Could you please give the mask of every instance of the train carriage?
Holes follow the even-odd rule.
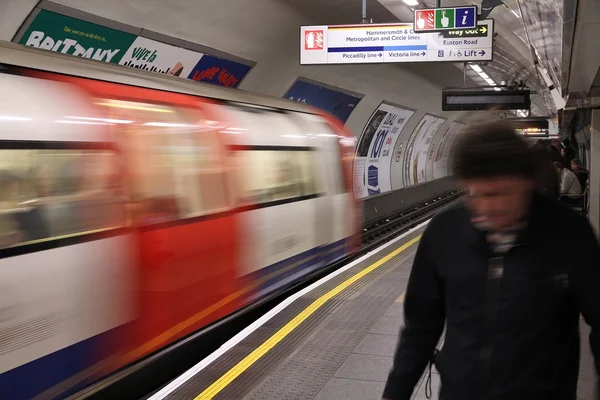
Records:
[[[123,366],[129,364],[256,301],[299,282],[305,275],[353,252],[360,229],[358,205],[352,198],[351,169],[355,140],[331,117],[291,102],[133,70],[1,42],[0,55],[0,178],[3,182],[0,213],[0,343],[0,398],[52,398],[71,393]]]

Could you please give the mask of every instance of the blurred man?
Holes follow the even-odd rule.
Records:
[[[561,196],[560,201],[569,204],[577,204],[581,201],[582,189],[578,179],[576,175],[571,171],[563,166],[562,162],[553,162],[554,166],[559,176],[560,182],[560,194],[565,196]]]
[[[535,164],[531,151],[508,125],[491,125],[473,128],[458,140],[454,160],[455,175],[469,194],[463,202],[435,216],[423,234],[416,254],[405,297],[405,324],[382,398],[394,400],[408,400],[428,363],[445,327],[446,331],[443,348],[434,359],[441,379],[440,398],[444,400],[576,400],[579,360],[579,318],[580,312],[592,329],[590,340],[598,371],[600,363],[600,247],[588,222],[554,200],[536,193]]]
[[[583,189],[584,191],[586,186],[587,188],[587,182],[589,178],[589,173],[586,169],[582,168],[581,160],[577,159],[573,159],[571,162],[571,169],[578,179],[580,183],[582,191]]]

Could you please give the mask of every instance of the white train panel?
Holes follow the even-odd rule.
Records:
[[[5,140],[64,141],[87,141],[94,142],[107,140],[104,129],[115,122],[102,117],[96,110],[91,107],[89,100],[82,92],[69,85],[43,80],[4,74],[0,74],[0,93],[11,95],[0,96],[0,139]]]
[[[12,257],[0,259],[0,301],[1,307],[0,336],[8,339],[2,341],[0,353],[0,373],[4,372],[102,333],[125,323],[134,317],[131,293],[134,277],[130,269],[132,245],[128,236],[117,236],[111,238]]]

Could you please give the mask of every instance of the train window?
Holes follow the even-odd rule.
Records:
[[[117,140],[122,144],[130,171],[129,184],[131,198],[137,206],[138,223],[147,224],[194,217],[225,210],[227,206],[224,185],[224,172],[218,156],[219,148],[214,130],[208,129],[193,121],[201,119],[196,111],[184,110],[168,106],[111,100],[101,100],[107,107],[111,119],[127,121],[131,123],[117,124],[113,127],[118,133]]]
[[[0,248],[74,235],[90,233],[95,231],[119,227],[124,224],[122,193],[114,153],[110,151],[89,150],[10,150],[0,150]]]
[[[243,202],[253,204],[261,204],[280,201],[297,199],[318,194],[318,186],[316,182],[314,151],[252,149],[236,151],[237,156],[242,175],[243,192],[242,197]]]

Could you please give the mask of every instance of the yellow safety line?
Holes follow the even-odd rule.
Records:
[[[317,299],[284,326],[277,332],[242,360],[196,397],[194,400],[207,400],[211,399],[224,389],[234,380],[263,356],[271,349],[281,341],[311,315],[324,305],[325,303],[350,286],[411,246],[420,240],[421,236],[420,234],[388,255],[382,258],[348,279]]]

